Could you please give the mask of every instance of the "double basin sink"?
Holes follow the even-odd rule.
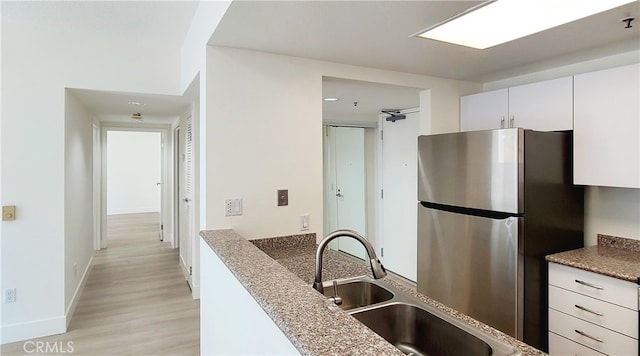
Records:
[[[409,295],[382,281],[363,276],[349,279],[338,280],[336,285],[324,283],[324,294],[328,297],[335,297],[336,292],[343,302],[338,306],[347,312],[407,355],[521,355],[520,351],[515,347],[461,321]]]

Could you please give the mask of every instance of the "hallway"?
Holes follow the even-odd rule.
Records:
[[[199,355],[199,301],[194,301],[178,264],[178,249],[172,249],[168,243],[158,241],[158,213],[144,214],[114,215],[108,217],[108,248],[94,253],[93,266],[66,334],[56,335],[32,340],[58,344],[58,350],[67,348],[67,353],[81,355]],[[35,344],[22,341],[1,346],[1,355],[15,355],[34,354]],[[68,342],[72,342],[73,352],[68,347]]]

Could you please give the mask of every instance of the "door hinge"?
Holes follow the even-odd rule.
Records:
[[[383,132],[385,131],[381,130],[380,133],[380,137],[382,141],[384,139],[384,135]]]
[[[382,188],[381,190],[381,194],[380,195],[381,199],[384,197],[383,190]]]
[[[160,230],[164,230],[164,225],[162,224],[161,223]]]
[[[380,251],[381,257],[384,257],[384,248],[381,248]]]
[[[192,267],[189,267],[189,275],[192,275]]]

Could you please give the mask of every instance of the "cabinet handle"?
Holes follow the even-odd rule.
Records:
[[[604,314],[600,312],[596,311],[593,310],[576,304],[575,307],[583,311],[585,311],[599,316],[603,316]]]
[[[577,280],[576,278],[575,282],[579,284],[593,288],[599,290],[603,290],[604,288],[587,282],[581,281],[583,280]]]
[[[511,128],[515,127],[514,124],[515,119],[514,115],[511,115],[510,118],[509,127]]]
[[[500,128],[502,129],[506,127],[504,127],[505,123],[505,117],[503,116],[501,116],[501,126]]]
[[[603,343],[604,341],[600,338],[592,336],[582,331],[575,329],[573,330],[580,335],[588,338],[598,342]]]

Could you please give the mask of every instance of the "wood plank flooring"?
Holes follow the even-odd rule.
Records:
[[[108,216],[108,248],[95,252],[92,268],[67,333],[32,340],[66,344],[73,340],[73,355],[199,355],[199,301],[194,301],[178,263],[178,249],[172,249],[168,242],[160,242],[158,238],[158,213]],[[2,355],[26,355],[23,341],[1,346]]]

